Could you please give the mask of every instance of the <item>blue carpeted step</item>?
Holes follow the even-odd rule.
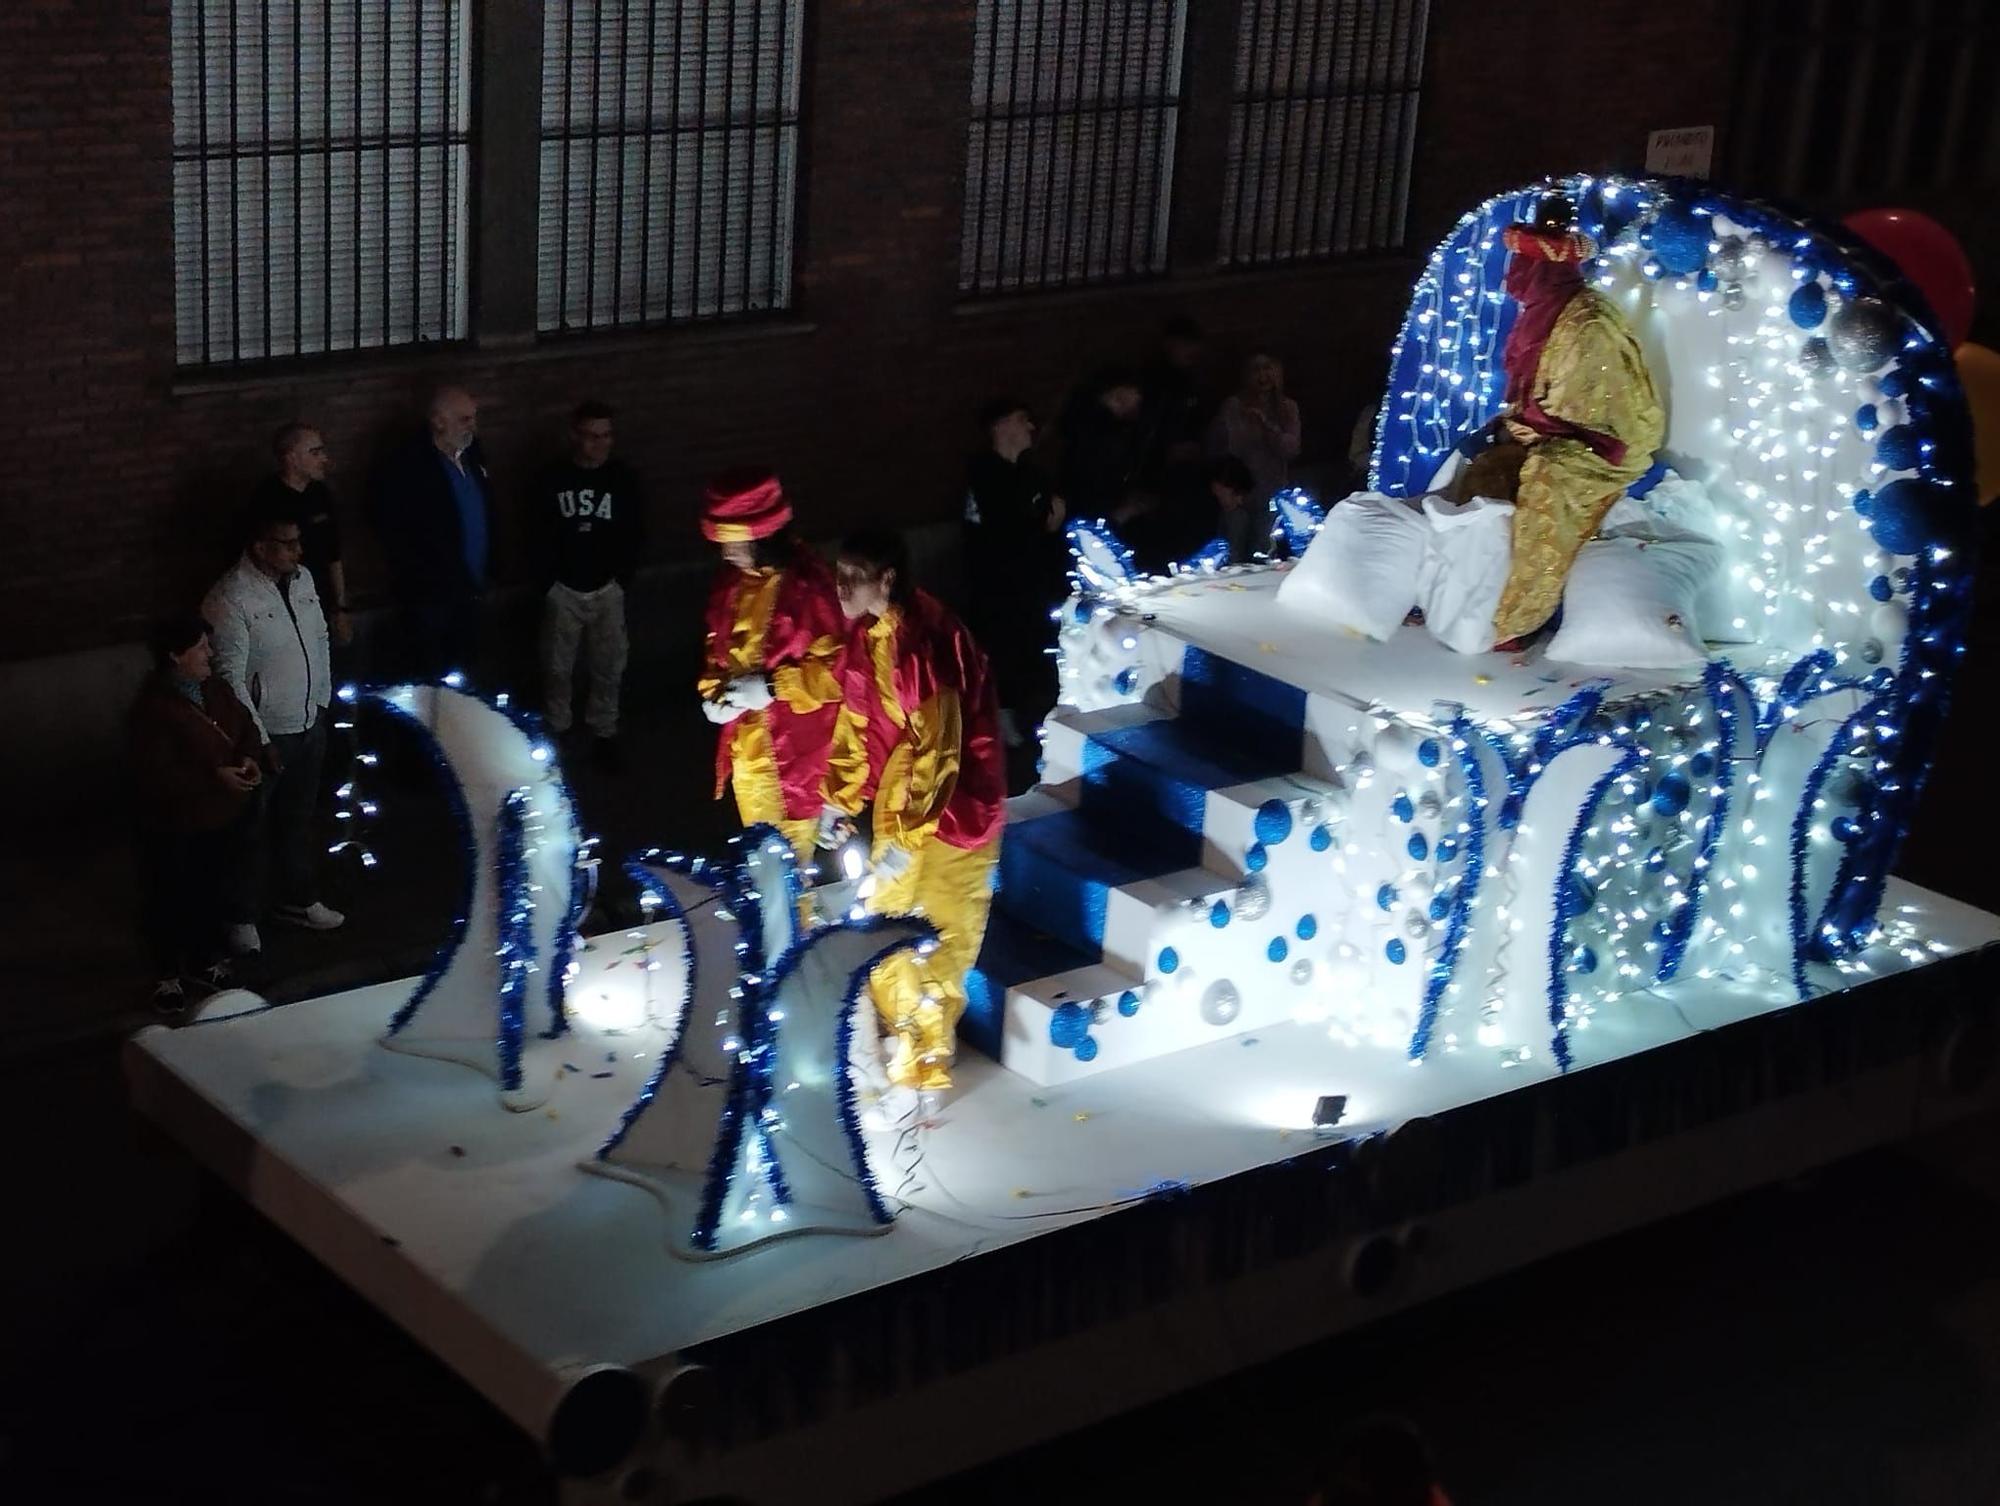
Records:
[[[1116,887],[1193,866],[1203,850],[1200,835],[1176,828],[1128,832],[1094,822],[1081,811],[1067,810],[1009,824],[1002,843],[997,907],[1095,958],[1101,946],[1109,892]]]
[[[1148,832],[1172,829],[1199,836],[1203,831],[1210,791],[1298,772],[1296,753],[1289,760],[1257,740],[1241,742],[1203,724],[1177,719],[1162,719],[1090,734],[1084,745],[1079,809],[1093,822],[1116,831],[1120,841],[1130,831]]]
[[[959,1034],[995,1060],[1001,1060],[1007,993],[1014,986],[1089,966],[1097,960],[1095,952],[1081,952],[996,907],[991,912],[978,960],[966,978],[967,1006]]]
[[[1192,645],[1184,651],[1180,682],[1180,719],[1207,729],[1234,746],[1276,761],[1286,771],[1298,769],[1303,749],[1306,691]]]

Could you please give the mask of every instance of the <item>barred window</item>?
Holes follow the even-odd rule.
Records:
[[[1989,81],[2000,64],[2000,11],[1987,0],[1801,0],[1783,8],[1766,4],[1741,7],[1744,34],[1730,142],[1732,178],[1805,200],[1842,200],[1900,188],[1955,190],[2000,185],[2000,111],[1994,110]]]
[[[1219,258],[1224,265],[1242,266],[1396,249],[1403,243],[1429,0],[1246,0],[1240,13],[1232,115],[1220,225]]]
[[[177,359],[182,366],[222,365],[464,337],[466,321],[468,120],[466,16],[462,0],[173,0],[171,15]]]
[[[790,307],[798,146],[802,15],[800,0],[547,0],[544,17],[537,327],[546,332],[730,316]]]
[[[960,277],[961,291],[987,294],[1155,276],[1166,269],[1169,209],[1182,85],[1185,0],[977,0]]]

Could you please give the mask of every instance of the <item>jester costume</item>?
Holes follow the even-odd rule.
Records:
[[[892,606],[855,635],[845,672],[846,694],[836,729],[825,804],[853,815],[872,799],[874,852],[878,883],[866,902],[872,913],[921,912],[939,928],[939,945],[927,957],[901,951],[876,967],[870,989],[883,1024],[898,1040],[888,1071],[893,1083],[926,1091],[949,1089],[956,1025],[966,1005],[965,980],[983,941],[1004,816],[1006,773],[996,695],[985,656],[966,629],[934,598],[919,589],[906,605]],[[909,858],[900,873],[883,860],[892,848]]]
[[[1511,568],[1495,616],[1495,637],[1504,642],[1533,631],[1553,616],[1575,557],[1617,498],[1650,467],[1664,432],[1664,416],[1643,356],[1623,314],[1584,282],[1580,263],[1595,255],[1595,246],[1581,234],[1533,225],[1515,225],[1503,233],[1511,257],[1505,281],[1517,313],[1501,356],[1506,377],[1504,426],[1509,440],[1474,461],[1479,494],[1514,498]]]
[[[743,824],[769,823],[785,835],[802,867],[812,859],[830,743],[842,696],[838,670],[846,630],[830,572],[811,551],[796,547],[778,561],[744,567],[724,564],[707,599],[705,656],[697,690],[711,719],[719,724],[714,796],[730,785]],[[792,515],[775,476],[765,472],[725,476],[710,484],[702,527],[707,538],[726,545],[770,540],[789,524]]]

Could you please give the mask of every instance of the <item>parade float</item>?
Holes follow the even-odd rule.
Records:
[[[1109,531],[1082,527],[1060,633],[1062,704],[1045,725],[1041,787],[1012,803],[952,1096],[924,1118],[871,1126],[859,1098],[867,971],[892,949],[929,944],[923,921],[854,917],[836,885],[812,915],[787,844],[760,828],[711,858],[634,854],[641,925],[582,936],[593,866],[555,756],[528,717],[461,684],[358,691],[350,713],[411,724],[434,761],[465,853],[461,897],[427,975],[279,1008],[224,994],[185,1029],[143,1031],[127,1052],[136,1104],[540,1440],[571,1501],[677,1500],[724,1490],[758,1501],[874,1499],[1564,1249],[1984,1107],[1992,1087],[1996,920],[1890,877],[1938,743],[1971,603],[1971,434],[1949,351],[1922,296],[1843,232],[1695,183],[1579,177],[1557,185],[1591,254],[1581,269],[1642,353],[1662,422],[1646,468],[1578,542],[1554,632],[1499,650],[1490,641],[1512,501],[1467,491],[1506,387],[1508,230],[1544,214],[1549,184],[1494,198],[1463,218],[1424,265],[1392,354],[1368,491],[1350,499],[1282,496],[1271,559],[1224,566],[1214,550],[1148,579]],[[342,843],[395,814],[358,778],[342,789]]]

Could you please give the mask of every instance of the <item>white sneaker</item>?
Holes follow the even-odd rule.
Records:
[[[226,940],[229,952],[235,956],[251,956],[261,953],[261,937],[255,924],[234,924],[228,928]]]
[[[344,924],[345,915],[320,902],[316,901],[305,907],[280,905],[275,910],[276,918],[288,924],[316,931],[327,931],[339,928]]]

